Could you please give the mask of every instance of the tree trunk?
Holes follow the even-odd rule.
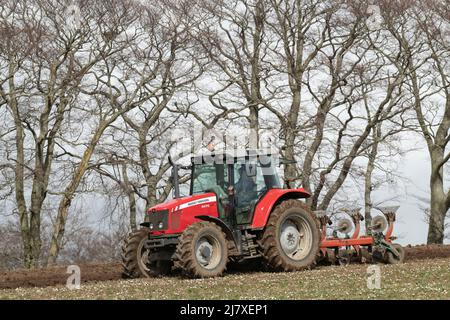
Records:
[[[88,165],[96,146],[105,129],[113,120],[110,120],[99,128],[93,137],[84,153],[80,163],[77,168],[73,176],[71,181],[65,190],[64,195],[59,205],[57,217],[54,226],[47,263],[49,265],[55,264],[60,250],[67,220],[69,210],[71,203],[76,191],[79,186],[84,175],[88,167]]]
[[[357,155],[359,149],[362,144],[366,139],[370,132],[371,127],[374,125],[368,124],[365,130],[362,134],[357,140],[353,146],[352,149],[343,163],[342,168],[338,176],[338,177],[329,189],[325,195],[322,201],[318,207],[319,210],[326,210],[330,204],[332,199],[339,190],[343,184],[348,175],[353,164],[353,162]]]
[[[315,137],[306,154],[305,157],[302,170],[302,185],[308,192],[312,192],[311,184],[312,166],[314,158],[322,142],[323,138],[324,124],[326,119],[326,115],[328,111],[328,109],[319,108],[316,117],[316,133]],[[313,203],[312,198],[308,198],[306,202],[310,205],[314,204]]]
[[[253,34],[253,53],[251,61],[252,68],[251,69],[251,84],[250,88],[251,96],[251,100],[249,106],[249,122],[250,128],[249,147],[252,149],[259,149],[259,102],[262,98],[261,93],[261,77],[261,67],[260,69],[261,60],[260,56],[262,35],[264,27],[264,17],[265,19],[264,5],[263,1],[258,1],[255,6],[255,30]]]
[[[128,197],[130,214],[130,227],[132,231],[137,230],[136,207],[136,202],[135,197],[133,192],[129,192],[127,193]]]
[[[295,183],[298,179],[295,160],[295,145],[296,131],[298,118],[298,114],[300,109],[301,98],[300,91],[299,87],[298,90],[293,92],[293,100],[290,108],[290,112],[287,118],[287,123],[284,129],[285,129],[284,157],[289,161],[284,168],[284,174],[285,186],[288,188],[295,188]]]
[[[157,181],[155,181],[155,178],[151,178],[151,179],[147,181],[147,207],[149,208],[156,205],[158,202],[157,195],[157,191],[156,187]]]
[[[126,164],[123,164],[122,168],[123,182],[124,190],[127,195],[128,199],[129,209],[129,215],[130,227],[132,231],[133,231],[137,229],[136,216],[136,202],[134,192],[129,180],[127,172],[127,168]]]
[[[366,232],[369,236],[372,233],[370,228],[372,219],[371,217],[372,201],[371,197],[372,189],[372,177],[375,165],[376,157],[377,157],[378,149],[379,139],[381,135],[381,124],[378,124],[373,130],[373,144],[370,152],[365,174],[364,202],[365,204],[364,214],[365,218]]]
[[[24,180],[25,176],[24,172],[25,162],[24,143],[25,135],[24,130],[22,125],[22,121],[15,92],[15,80],[14,76],[16,65],[17,64],[11,63],[9,67],[9,74],[10,78],[8,82],[9,88],[11,93],[8,100],[8,105],[13,115],[16,133],[15,138],[16,153],[15,174],[15,195],[19,217],[23,249],[23,254],[24,266],[27,268],[32,268],[37,266],[38,262],[33,255],[33,243],[31,239],[30,228],[30,223],[28,217],[28,211],[25,199],[25,193]]]
[[[444,191],[443,178],[443,167],[436,167],[443,161],[444,151],[441,147],[434,146],[430,154],[431,158],[431,168],[430,187],[431,193],[429,225],[427,240],[427,244],[442,244],[444,240],[445,219],[448,208],[446,204],[446,195]]]
[[[284,151],[284,155],[285,157],[289,162],[285,164],[284,171],[284,175],[285,187],[290,189],[291,188],[295,188],[295,182],[298,178],[297,175],[295,163],[290,163],[295,161],[295,155],[294,157],[295,152],[294,150],[293,143],[295,138],[294,138],[292,133],[288,133],[290,136],[286,140]]]
[[[437,190],[440,189],[440,185],[432,182],[431,202],[428,233],[427,240],[427,244],[443,244],[444,238],[445,218],[447,210],[445,203],[445,198],[443,194]]]
[[[431,162],[430,187],[431,196],[430,201],[430,209],[429,224],[427,240],[427,244],[442,244],[444,240],[445,219],[449,206],[448,199],[450,195],[444,192],[443,176],[444,158],[445,148],[449,138],[447,134],[450,127],[450,94],[447,97],[443,118],[435,134],[434,139],[430,131],[427,126],[425,116],[422,109],[422,100],[420,94],[420,90],[418,77],[412,65],[412,61],[410,61],[410,69],[413,92],[415,100],[414,108],[416,112],[417,119],[422,131],[423,136],[427,144]]]
[[[249,148],[252,149],[258,149],[259,147],[259,116],[258,114],[259,112],[257,104],[256,106],[250,106],[249,109],[250,114],[249,115],[250,134],[249,137]]]
[[[31,268],[37,266],[37,262],[33,258],[33,249],[30,234],[30,230],[27,207],[24,194],[24,132],[18,111],[16,101],[10,101],[10,106],[13,111],[16,129],[16,135],[15,139],[16,149],[15,182],[15,196],[19,215],[19,219],[22,239],[24,264],[25,268]]]
[[[34,267],[39,265],[40,259],[42,246],[41,233],[41,210],[43,201],[43,197],[38,199],[32,199],[32,203],[29,214],[30,218],[30,231],[29,235],[30,237],[31,251],[31,255],[33,263],[32,266]]]

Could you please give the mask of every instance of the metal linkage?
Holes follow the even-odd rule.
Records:
[[[351,238],[354,239],[358,238],[359,237],[360,229],[360,222],[364,220],[364,218],[362,214],[360,212],[361,208],[359,206],[358,208],[348,209],[344,209],[343,211],[347,213],[351,218],[355,226],[355,229],[353,234]]]
[[[317,219],[319,220],[321,232],[322,234],[322,239],[323,241],[326,237],[326,235],[327,225],[331,225],[332,223],[330,218],[327,214],[326,210],[316,210],[318,211],[314,211],[314,213]]]

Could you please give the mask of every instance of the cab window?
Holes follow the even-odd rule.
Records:
[[[227,169],[226,165],[222,164],[199,164],[194,167],[192,182],[192,194],[198,194],[203,193],[209,190],[217,193],[220,198],[226,197],[226,192],[228,185],[228,178]]]

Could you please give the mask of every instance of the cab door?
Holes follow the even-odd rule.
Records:
[[[256,160],[254,161],[248,159],[244,161],[237,161],[234,166],[233,174],[234,180],[235,208],[236,224],[247,224],[251,222],[251,215],[260,195],[265,191],[265,184],[261,169]]]

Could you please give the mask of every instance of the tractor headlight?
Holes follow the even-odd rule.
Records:
[[[163,227],[163,222],[159,222],[158,227],[160,229],[164,228]]]
[[[149,226],[150,229],[153,229],[154,227],[153,223],[150,223]]]

